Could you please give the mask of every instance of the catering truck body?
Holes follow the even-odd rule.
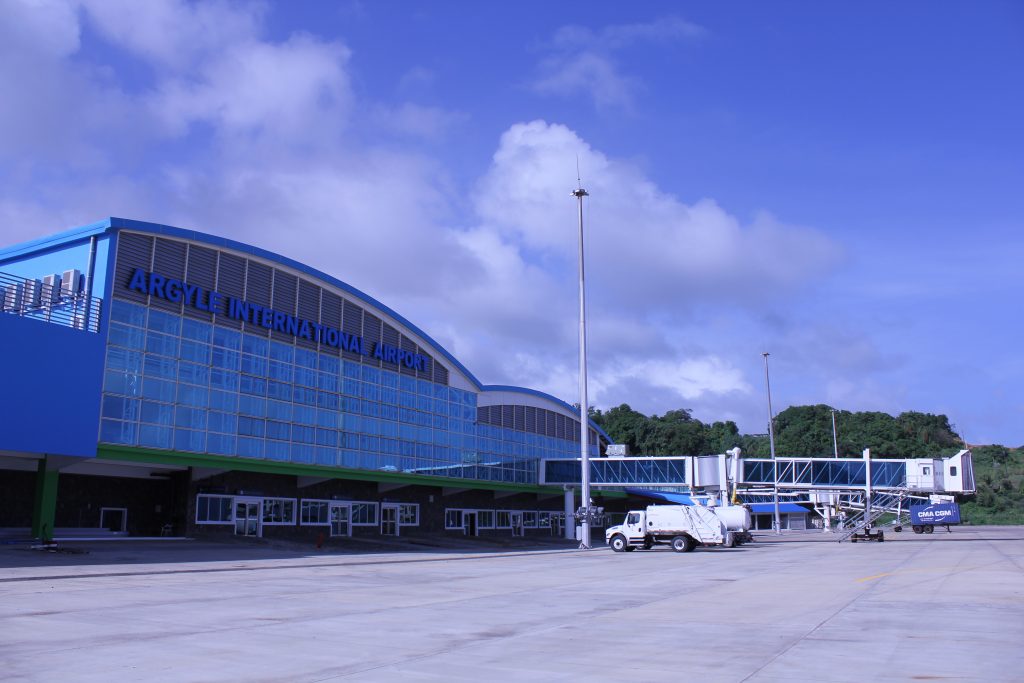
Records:
[[[623,524],[606,529],[606,541],[615,552],[631,551],[637,548],[649,549],[657,545],[670,545],[676,552],[689,552],[699,545],[732,547],[750,539],[750,510],[741,506],[724,506],[708,507],[701,505],[651,505],[642,510],[628,511]]]

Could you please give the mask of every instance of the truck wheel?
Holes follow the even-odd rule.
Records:
[[[671,541],[671,546],[674,551],[679,552],[689,552],[693,550],[696,545],[691,537],[684,535],[675,536]]]
[[[920,525],[912,525],[912,529],[915,534],[922,534],[923,532],[923,527]]]
[[[650,550],[653,546],[653,541],[650,537],[646,537],[644,540],[643,545],[643,549],[646,550]]]
[[[732,549],[738,545],[735,536],[733,532],[727,532],[725,537],[723,541],[723,547]]]
[[[924,528],[924,533],[929,534],[933,533],[934,529],[935,528],[931,525],[925,525]]]
[[[876,540],[879,542],[884,542],[884,533],[880,530],[877,534]]]
[[[628,544],[626,538],[620,534],[616,534],[610,539],[609,544],[613,551],[618,552],[622,552],[628,549]]]

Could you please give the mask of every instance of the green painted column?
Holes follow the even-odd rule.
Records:
[[[44,542],[52,540],[54,529],[59,471],[47,469],[47,461],[44,457],[38,464],[33,513],[32,533],[34,537],[39,538]]]

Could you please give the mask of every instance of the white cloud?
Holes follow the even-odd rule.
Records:
[[[261,22],[266,8],[262,2],[229,2],[214,0],[199,2],[187,2],[181,0],[82,0],[90,21],[109,41],[161,68],[182,71],[192,68],[202,60],[221,51],[224,47],[252,41],[259,36]]]
[[[531,85],[534,90],[544,94],[569,97],[581,94],[589,95],[598,109],[609,108],[631,109],[637,95],[644,87],[637,77],[626,74],[615,58],[614,53],[639,44],[666,44],[682,41],[691,41],[707,35],[704,28],[675,16],[661,20],[643,24],[610,25],[598,31],[578,25],[564,26],[557,31],[548,47],[550,54],[540,61],[540,74]]]
[[[513,126],[503,136],[490,171],[481,182],[476,206],[483,220],[509,238],[564,262],[576,261],[575,201],[570,198],[577,156],[591,197],[585,201],[587,259],[594,277],[595,294],[637,311],[663,310],[667,304],[680,310],[691,309],[697,299],[741,304],[754,303],[827,270],[838,258],[838,248],[822,234],[810,229],[786,226],[764,213],[746,227],[709,199],[689,206],[659,189],[634,166],[594,151],[566,127],[537,121]]]
[[[612,50],[621,49],[639,43],[666,43],[699,39],[707,35],[707,30],[701,26],[678,17],[669,17],[655,22],[614,25],[607,26],[599,31],[576,25],[564,26],[557,31],[552,42],[557,48],[567,50],[580,48]]]
[[[388,150],[377,135],[367,144],[353,131],[389,132],[428,138],[444,134],[462,115],[421,105],[360,100],[353,89],[349,47],[342,43],[299,33],[277,42],[261,38],[261,10],[246,5],[161,3],[150,17],[131,6],[87,2],[83,13],[55,13],[36,22],[56,29],[54,39],[31,52],[36,82],[0,65],[3,83],[24,86],[37,113],[17,120],[26,136],[65,135],[55,151],[79,145],[78,158],[100,157],[93,174],[48,175],[42,183],[9,184],[0,191],[0,219],[31,223],[36,234],[113,214],[178,225],[252,243],[324,270],[377,298],[445,344],[481,381],[537,387],[571,402],[577,393],[576,204],[569,191],[575,186],[577,157],[588,191],[586,214],[592,398],[604,406],[627,402],[646,412],[713,406],[732,416],[733,403],[751,400],[744,366],[693,332],[696,311],[706,303],[741,321],[763,300],[782,296],[819,276],[838,254],[835,245],[816,230],[787,225],[765,213],[744,223],[709,199],[686,205],[628,161],[606,156],[565,126],[538,121],[510,125],[497,142],[489,170],[469,189],[455,186],[443,163],[408,150]],[[131,85],[115,68],[88,62],[80,52],[79,31],[96,25],[108,40],[124,31],[136,31],[121,47],[151,69],[148,79]],[[569,59],[593,54],[592,69],[606,68],[604,102],[631,95],[631,85],[600,52],[584,49],[591,38],[562,39],[575,46]],[[640,41],[685,39],[685,26],[608,28],[601,39],[619,47]],[[9,158],[29,156],[29,145]]]
[[[199,69],[196,77],[171,80],[164,84],[150,100],[151,109],[169,129],[180,133],[194,122],[208,122],[225,136],[241,136],[249,144],[254,138],[281,144],[332,144],[338,133],[345,125],[352,98],[346,64],[349,57],[349,50],[339,43],[327,43],[300,33],[281,44],[246,42],[226,47],[217,57]]]
[[[434,71],[422,66],[415,66],[404,73],[398,82],[398,92],[406,96],[428,90],[433,86],[437,79],[437,75]]]
[[[627,108],[631,106],[636,92],[640,86],[636,80],[624,75],[609,57],[588,51],[563,56],[553,57],[541,62],[542,75],[533,83],[533,90],[544,94],[568,97],[581,93],[588,94],[598,108],[613,106]]]
[[[430,140],[435,140],[443,137],[456,127],[468,121],[468,116],[462,113],[454,112],[442,108],[406,103],[394,107],[379,105],[373,108],[371,116],[372,126],[385,133],[392,133]]]

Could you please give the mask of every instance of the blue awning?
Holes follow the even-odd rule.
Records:
[[[795,503],[787,502],[779,502],[779,509],[780,513],[794,513],[801,514],[809,512],[807,508],[801,506]],[[749,505],[753,514],[774,514],[774,503],[755,503]]]

